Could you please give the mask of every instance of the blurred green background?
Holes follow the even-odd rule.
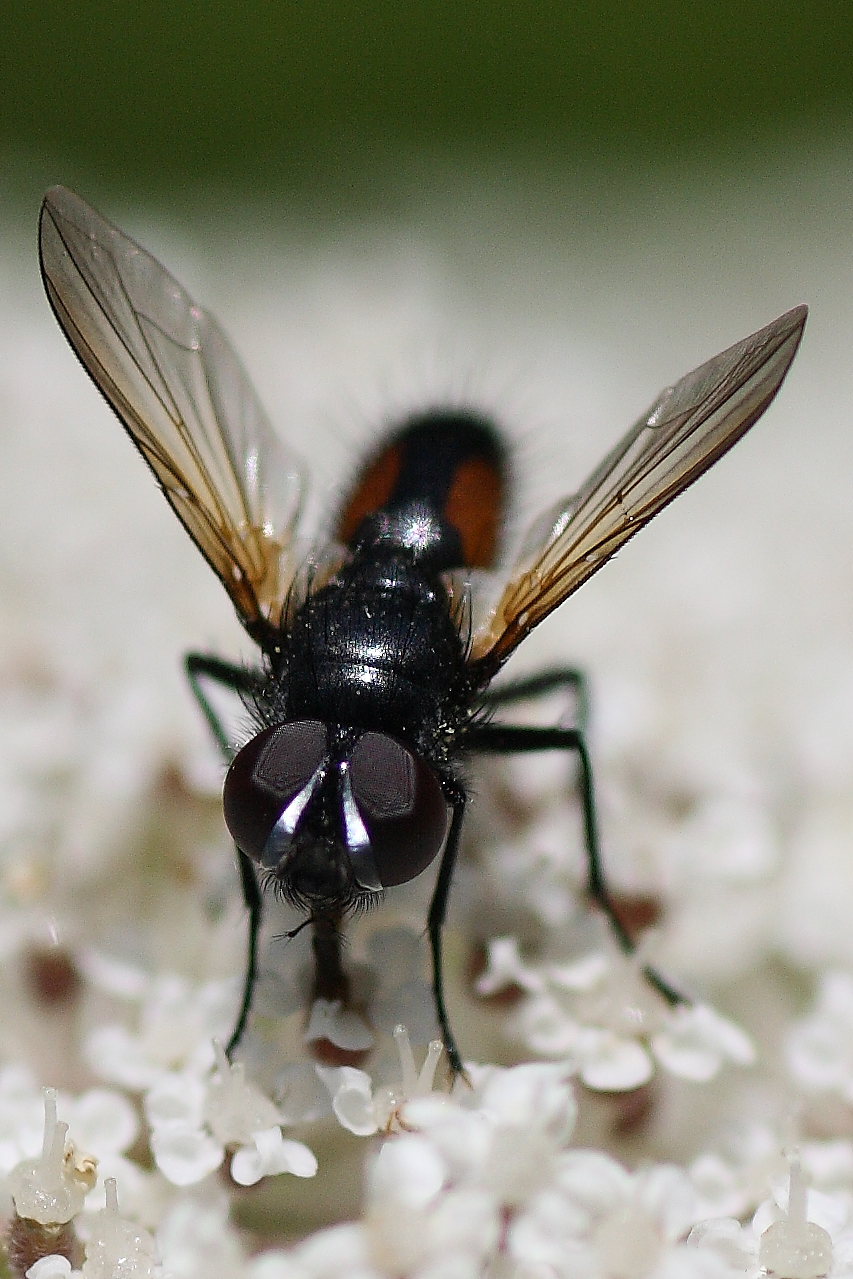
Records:
[[[277,194],[340,207],[387,200],[403,168],[427,181],[432,162],[512,164],[518,156],[555,169],[592,163],[640,168],[650,156],[697,163],[745,158],[797,133],[846,124],[853,102],[853,7],[846,3],[791,0],[716,0],[712,3],[530,3],[377,2],[367,5],[321,0],[310,3],[184,4],[155,0],[133,6],[95,1],[81,4],[12,1],[4,10],[0,146],[9,190],[27,197],[56,180],[84,187],[95,198],[118,190],[129,200],[169,195],[170,205],[201,184],[249,194]]]

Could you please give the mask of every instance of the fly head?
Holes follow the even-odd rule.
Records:
[[[333,730],[319,721],[303,720],[266,727],[239,751],[228,770],[224,790],[225,820],[239,849],[255,863],[287,901],[315,916],[349,913],[374,903],[385,888],[412,880],[434,860],[445,843],[450,813],[437,775],[421,756],[397,739],[376,731]]]

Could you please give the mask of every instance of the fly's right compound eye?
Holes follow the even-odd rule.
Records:
[[[369,731],[362,735],[354,748],[349,765],[352,793],[369,845],[372,860],[382,886],[386,888],[411,881],[432,863],[444,845],[448,829],[449,810],[436,774],[421,757],[399,741],[381,733]]]
[[[318,721],[299,721],[265,728],[236,754],[226,776],[223,794],[224,813],[227,826],[239,849],[255,862],[262,865],[268,839],[283,810],[308,785],[327,755],[328,745],[326,727]]]

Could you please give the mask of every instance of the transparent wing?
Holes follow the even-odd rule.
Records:
[[[711,359],[666,390],[573,496],[563,500],[528,532],[524,550],[489,620],[473,638],[471,661],[495,670],[528,633],[607,561],[632,536],[726,452],[762,414],[778,391],[797,349],[808,312],[803,305],[788,312],[764,328]]]
[[[175,279],[152,257],[68,189],[55,186],[44,199],[40,222],[40,259],[45,288],[58,321],[85,368],[118,415],[156,477],[171,507],[225,586],[244,624],[251,630],[278,621],[289,584],[288,553],[299,509],[301,488],[296,462],[278,441],[229,342],[215,319],[195,304]]]

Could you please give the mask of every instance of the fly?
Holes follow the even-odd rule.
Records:
[[[452,1071],[463,1071],[444,1001],[442,930],[468,798],[459,764],[468,754],[570,751],[578,766],[590,895],[606,915],[622,948],[633,944],[615,909],[602,870],[591,767],[583,726],[528,727],[501,723],[494,713],[507,704],[565,688],[585,703],[582,675],[563,667],[492,688],[492,681],[526,636],[657,513],[723,455],[758,419],[776,395],[800,342],[807,311],[800,305],[707,362],[664,391],[582,485],[534,524],[486,622],[473,629],[468,580],[473,570],[496,568],[508,489],[507,450],[493,422],[475,411],[438,408],[414,414],[383,440],[361,468],[334,522],[330,544],[302,563],[296,549],[302,481],[296,458],[278,440],[224,332],[157,261],[69,190],[56,186],[44,199],[40,224],[40,264],[49,302],[69,342],[148,464],[171,507],[224,586],[247,633],[260,650],[260,665],[250,669],[201,653],[185,658],[190,685],[229,765],[223,791],[224,818],[234,840],[249,919],[247,964],[242,1002],[228,1052],[234,1051],[249,1017],[256,976],[263,887],[270,886],[303,912],[314,933],[315,996],[347,1000],[340,946],[345,919],[439,861],[428,921],[435,1011]],[[235,751],[204,690],[209,680],[238,693],[252,715],[253,735]],[[649,978],[672,1003],[680,996],[651,969]]]

